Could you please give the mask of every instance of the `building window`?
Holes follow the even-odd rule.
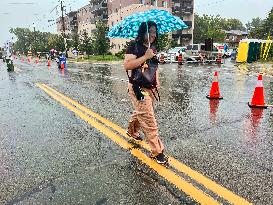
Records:
[[[162,3],[163,7],[167,8],[168,6],[168,2],[167,1],[163,1]]]

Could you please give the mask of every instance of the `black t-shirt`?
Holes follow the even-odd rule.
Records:
[[[144,56],[146,51],[149,48],[141,44],[140,44],[136,42],[133,42],[127,47],[126,54],[132,54],[136,56],[137,56],[137,58]],[[155,57],[146,61],[150,69],[149,70],[150,79],[151,77],[153,80],[152,84],[156,85],[156,72],[158,65],[158,61],[156,57],[155,55]],[[130,80],[136,76],[138,70],[137,69],[133,69],[130,77],[129,76],[128,72],[127,72],[129,79],[129,81],[131,84]],[[155,47],[153,46],[151,46],[151,48],[156,55],[156,51],[157,52]],[[142,87],[147,87],[147,85],[142,85]]]
[[[132,54],[136,56],[137,56],[137,58],[144,56],[145,53],[148,48],[149,47],[147,47],[142,44],[136,43],[137,42],[132,42],[127,48],[126,50],[126,54]],[[151,46],[151,48],[156,55],[157,51],[155,47],[153,46]]]

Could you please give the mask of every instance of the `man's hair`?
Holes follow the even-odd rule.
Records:
[[[148,29],[150,29],[153,25],[156,29],[156,36],[155,41],[151,44],[155,44],[157,42],[158,36],[158,32],[156,23],[152,21],[148,21],[146,24],[146,22],[142,22],[139,28],[138,33],[138,34],[135,41],[140,44],[143,44],[145,40],[145,36],[147,32],[147,23],[148,25]]]

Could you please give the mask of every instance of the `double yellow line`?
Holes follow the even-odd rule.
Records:
[[[195,187],[190,183],[186,181],[180,176],[173,171],[157,163],[145,154],[140,150],[136,148],[124,138],[129,138],[126,134],[126,130],[125,130],[117,125],[80,104],[52,88],[44,84],[38,83],[36,85],[50,96],[61,104],[65,107],[70,110],[76,114],[82,119],[101,132],[113,141],[124,149],[130,151],[133,156],[134,156],[154,170],[161,176],[174,185],[179,189],[188,195],[193,199],[201,204],[212,205],[220,203],[206,193],[199,189]],[[232,204],[245,205],[251,203],[220,185],[211,180],[177,160],[172,157],[169,157],[169,165],[177,171],[182,173],[188,176],[202,186],[218,195],[218,196]],[[138,143],[141,147],[149,151],[150,151],[148,144],[143,141],[143,142]]]

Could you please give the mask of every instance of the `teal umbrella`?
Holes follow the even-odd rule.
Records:
[[[118,23],[114,26],[111,29],[108,33],[108,37],[113,38],[121,38],[132,39],[136,37],[138,32],[138,30],[142,22],[145,22],[152,21],[156,23],[158,32],[160,34],[168,33],[173,31],[183,29],[188,27],[181,19],[169,13],[168,11],[156,9],[152,9],[144,12],[139,12],[127,17],[122,21]]]

